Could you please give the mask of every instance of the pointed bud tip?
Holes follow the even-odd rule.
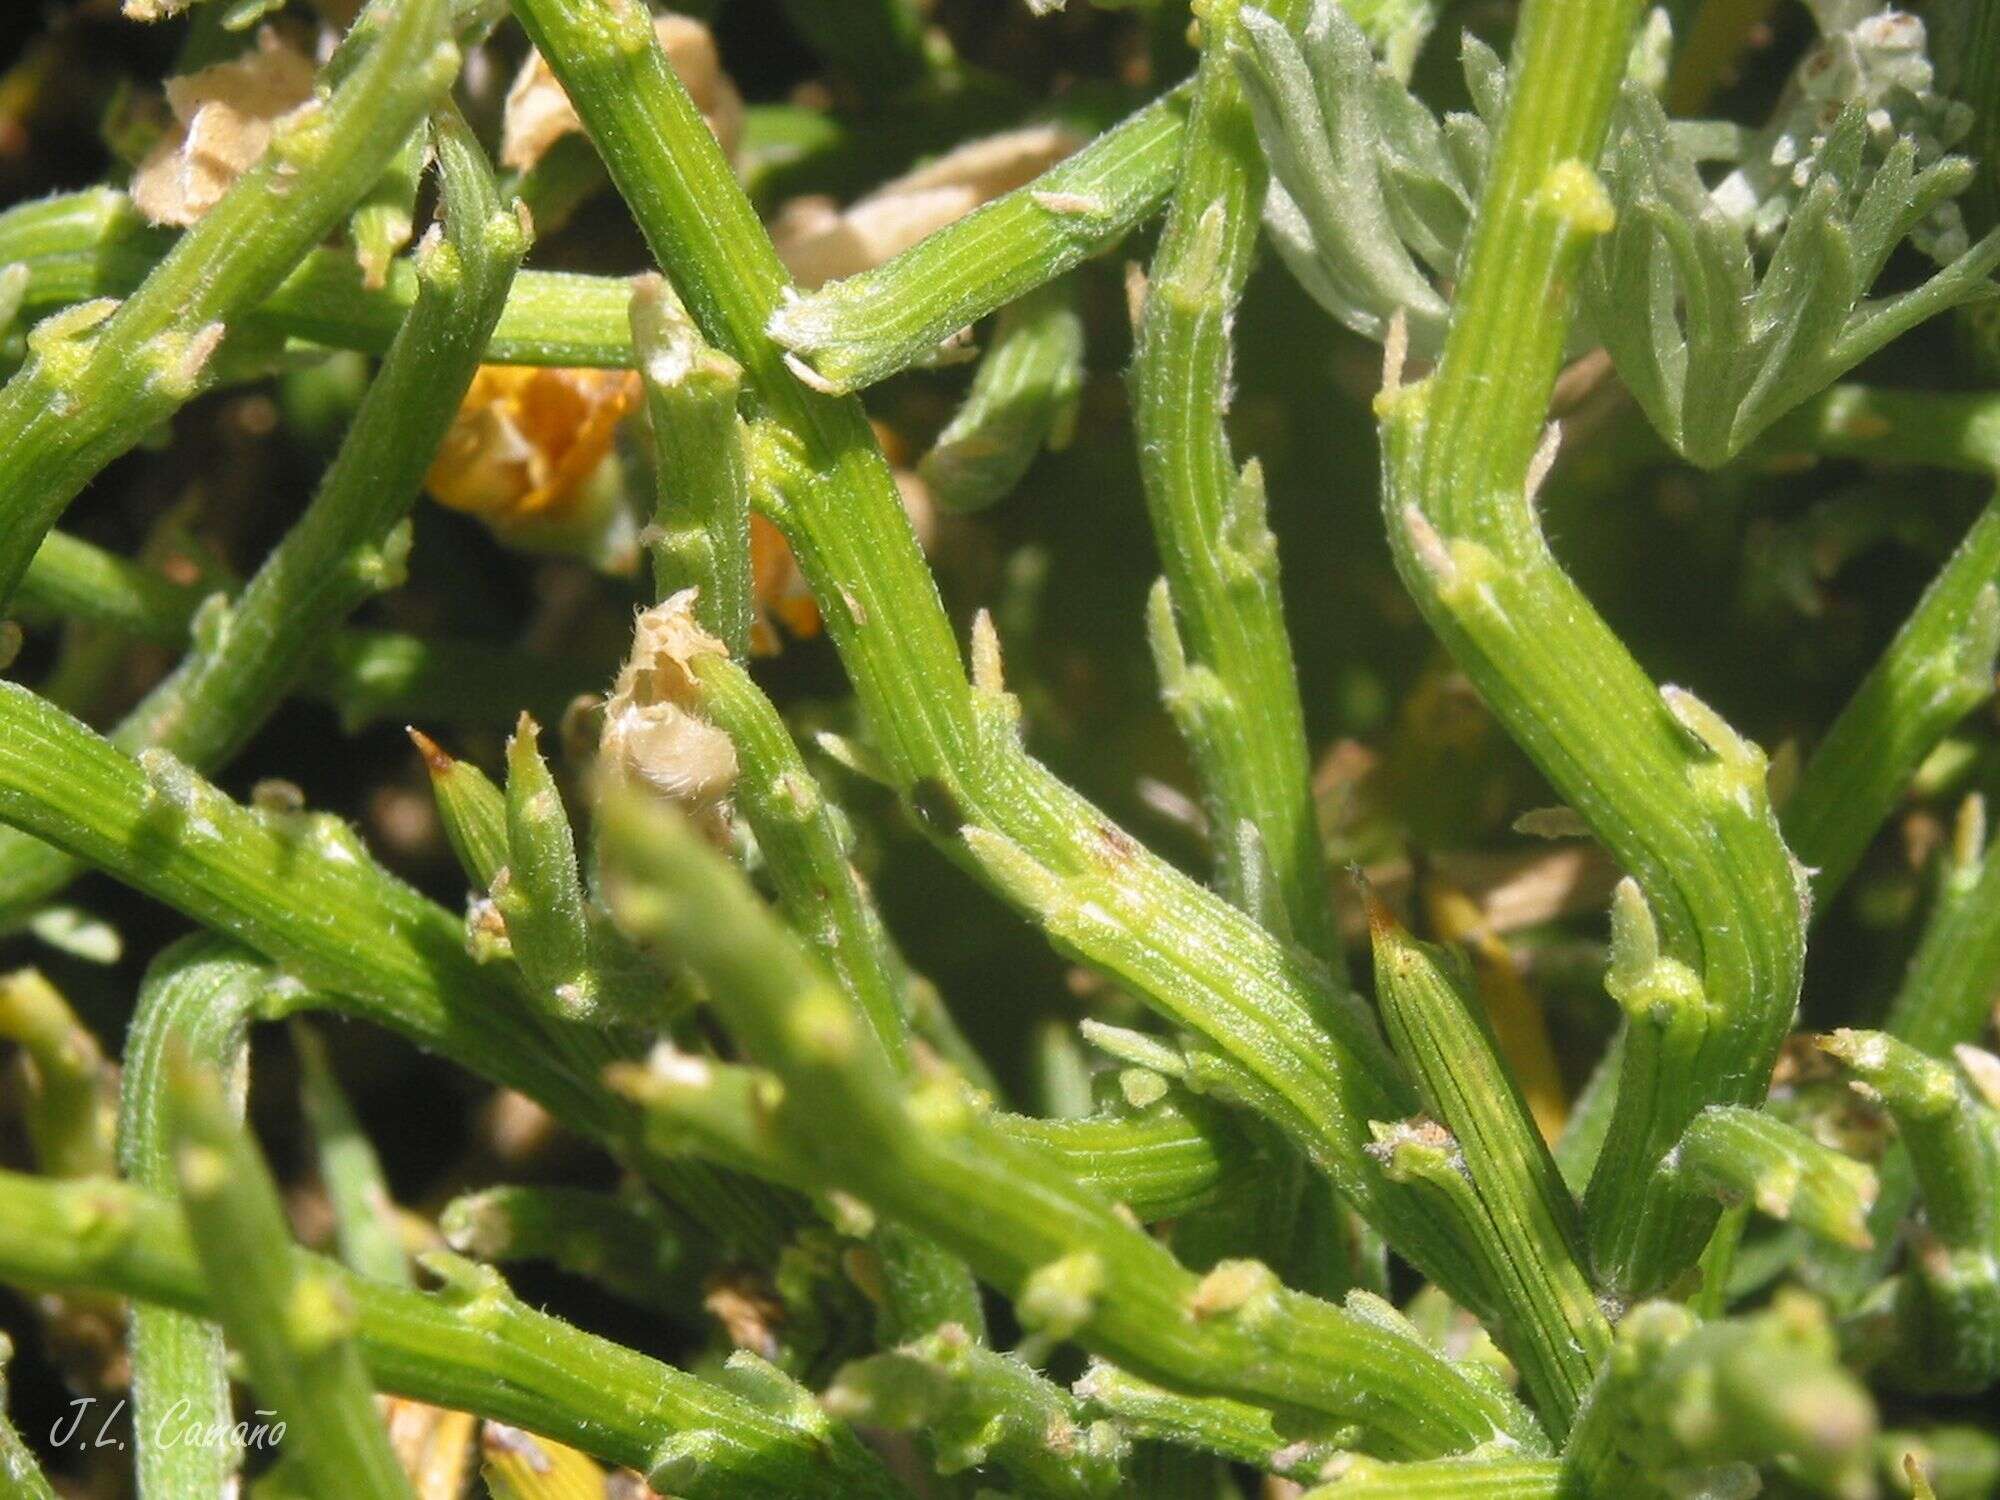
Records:
[[[1407,936],[1396,914],[1383,900],[1360,867],[1356,865],[1350,867],[1349,874],[1363,903],[1371,939],[1376,942]]]
[[[1906,1451],[1903,1456],[1902,1467],[1909,1484],[1912,1500],[1936,1500],[1936,1492],[1932,1485],[1928,1474],[1915,1451]]]
[[[456,758],[452,756],[427,734],[413,726],[406,726],[406,732],[423,759],[429,774],[435,778],[449,774],[457,764]]]

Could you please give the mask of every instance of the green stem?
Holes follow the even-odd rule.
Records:
[[[1172,1091],[1144,1108],[1113,1110],[1079,1118],[1047,1119],[1005,1114],[993,1116],[994,1127],[1011,1139],[1029,1143],[1060,1164],[1069,1175],[1110,1202],[1123,1204],[1145,1222],[1176,1218],[1211,1201],[1224,1184],[1265,1170],[1253,1144],[1226,1111],[1190,1093]]]
[[[1981,1111],[1949,1065],[1885,1034],[1842,1029],[1819,1041],[1822,1048],[1840,1059],[1853,1074],[1875,1090],[1896,1122],[1899,1138],[1907,1151],[1924,1204],[1925,1229],[1950,1249],[1993,1249],[2000,1212],[1996,1212],[1996,1185]]]
[[[2000,397],[1985,391],[1962,393],[1900,390],[1852,384],[1834,385],[1783,418],[1760,441],[1761,448],[1777,456],[1798,452],[1878,463],[1921,465],[1990,475],[2000,472]]]
[[[193,621],[193,647],[179,666],[112,732],[111,741],[129,752],[161,747],[204,772],[225,764],[268,718],[324,646],[325,636],[363,600],[401,582],[409,543],[405,514],[419,493],[426,467],[459,407],[528,236],[513,211],[500,205],[480,149],[462,124],[440,115],[435,137],[444,184],[445,231],[428,237],[418,257],[423,288],[311,504],[235,601],[205,604]],[[13,906],[47,898],[76,874],[76,864],[55,851],[0,841],[0,866]]]
[[[34,620],[44,616],[108,625],[136,639],[174,648],[184,644],[191,621],[207,592],[199,583],[174,583],[154,570],[59,530],[46,535],[22,579],[16,598],[18,612]]]
[[[1549,1460],[1502,1459],[1482,1461],[1456,1460],[1385,1464],[1363,1462],[1344,1465],[1339,1479],[1329,1486],[1306,1491],[1306,1500],[1561,1500],[1571,1494],[1562,1465]]]
[[[420,0],[366,11],[342,51],[367,44],[366,54],[324,103],[295,113],[274,132],[268,151],[172,249],[132,295],[114,306],[96,302],[46,320],[30,334],[30,360],[0,394],[0,607],[4,607],[43,537],[72,497],[100,470],[201,390],[206,367],[229,321],[261,302],[369,188],[458,71],[445,0]]]
[[[1281,1288],[1268,1270],[1251,1262],[1225,1263],[1204,1279],[1180,1267],[1160,1244],[1033,1149],[1009,1141],[972,1111],[955,1081],[913,1092],[897,1078],[889,1059],[803,949],[753,897],[739,875],[676,817],[654,806],[618,799],[603,806],[602,835],[614,909],[635,933],[669,942],[711,987],[721,1016],[742,1045],[782,1078],[777,1098],[761,1093],[760,1127],[828,1186],[841,1188],[962,1255],[978,1274],[1013,1298],[1025,1324],[1051,1338],[1067,1337],[1151,1379],[1260,1404],[1298,1407],[1366,1428],[1362,1446],[1400,1457],[1444,1453],[1503,1434],[1535,1448],[1540,1436],[1511,1400],[1431,1353],[1416,1337]],[[698,1092],[707,1082],[684,1068],[683,1088]]]
[[[1105,1500],[1132,1493],[1123,1467],[1130,1443],[1113,1423],[1086,1421],[1081,1404],[1066,1390],[1048,1381],[1018,1354],[993,1351],[956,1325],[947,1324],[901,1346],[843,1366],[821,1399],[831,1412],[872,1428],[923,1433],[939,1472],[950,1475],[982,1464],[1004,1471],[1024,1493],[1056,1500]]]
[[[1969,231],[1976,237],[2000,223],[2000,101],[2000,35],[2000,7],[1987,0],[1973,0],[1952,12],[1952,23],[1939,24],[1939,51],[1948,45],[1952,54],[1944,69],[1946,82],[1954,97],[1973,106],[1973,124],[1961,147],[1976,166],[1976,175],[1964,198]]]
[[[524,1428],[652,1475],[654,1484],[691,1500],[795,1500],[799,1495],[836,1493],[862,1500],[903,1494],[850,1434],[821,1418],[780,1415],[759,1401],[771,1381],[745,1391],[734,1370],[724,1375],[737,1389],[712,1384],[531,1309],[513,1296],[496,1273],[449,1256],[426,1257],[444,1286],[425,1294],[356,1276],[321,1257],[287,1246],[289,1267],[338,1290],[353,1308],[359,1345],[374,1383],[382,1390]],[[62,1184],[0,1171],[0,1279],[36,1287],[97,1287],[206,1317],[215,1311],[181,1215],[170,1202],[126,1185],[96,1180]],[[352,1492],[338,1484],[319,1493],[344,1496]]]
[[[1565,1434],[1611,1343],[1611,1329],[1586,1273],[1581,1218],[1514,1080],[1503,1065],[1480,1006],[1446,970],[1438,952],[1417,943],[1379,905],[1370,905],[1378,1000],[1392,1044],[1414,1076],[1428,1110],[1449,1131],[1459,1157],[1452,1167],[1468,1179],[1480,1206],[1480,1239],[1489,1247],[1486,1279],[1491,1322],[1555,1436]]]
[[[1760,1471],[1775,1466],[1801,1493],[1835,1496],[1870,1494],[1876,1414],[1867,1390],[1840,1364],[1834,1333],[1817,1303],[1801,1292],[1787,1290],[1765,1309],[1737,1318],[1700,1324],[1682,1305],[1657,1300],[1635,1307],[1619,1324],[1617,1344],[1565,1453],[1563,1497],[1676,1494],[1670,1475],[1687,1474],[1708,1481],[1710,1493],[1757,1494]]]
[[[508,862],[491,882],[492,901],[504,920],[510,952],[535,1003],[561,1018],[606,1023],[609,999],[592,950],[585,891],[572,828],[553,774],[538,748],[539,727],[524,714],[507,744],[505,811]]]
[[[618,1151],[631,1148],[633,1112],[601,1086],[600,1073],[620,1050],[601,1030],[537,1016],[508,976],[480,966],[466,951],[463,922],[380,869],[345,824],[326,815],[253,812],[234,803],[164,752],[146,752],[136,764],[101,738],[16,684],[0,682],[0,818],[266,955],[297,980],[325,992],[342,1012],[382,1025],[484,1077],[524,1091],[571,1128]],[[785,1235],[788,1210],[747,1185],[683,1163],[641,1158],[633,1164],[731,1249],[773,1254]]]
[[[428,133],[419,127],[396,153],[388,168],[355,209],[349,221],[348,236],[366,284],[381,285],[393,258],[409,244],[414,230],[414,213],[429,144]]]
[[[22,1056],[20,1115],[39,1170],[63,1178],[109,1172],[115,1149],[112,1099],[116,1092],[116,1074],[93,1033],[86,1027],[61,993],[38,970],[26,969],[0,976],[0,1041],[18,1044]]]
[[[804,295],[791,294],[768,307],[769,334],[808,367],[815,383],[840,392],[856,391],[918,363],[954,334],[1114,244],[1156,212],[1175,181],[1189,104],[1186,86],[1151,103],[1030,183],[977,209],[876,268]],[[726,348],[739,352],[733,340],[717,337]]]
[[[419,492],[431,456],[454,417],[528,240],[515,211],[501,204],[479,147],[461,122],[441,114],[434,136],[444,187],[444,233],[429,236],[417,259],[421,290],[312,503],[221,617],[196,620],[195,649],[111,737],[129,751],[158,744],[205,771],[229,757],[269,715],[318,648],[322,635],[369,596],[400,581],[408,540],[398,529]]]
[[[1685,1179],[1690,1186],[1718,1193],[1728,1204],[1747,1200],[1761,1212],[1851,1248],[1869,1248],[1868,1211],[1876,1198],[1877,1184],[1873,1170],[1770,1115],[1754,1109],[1719,1105],[1707,1107],[1691,1121],[1679,1145],[1661,1169]]]
[[[681,1263],[685,1251],[653,1201],[638,1193],[608,1193],[578,1188],[504,1185],[455,1198],[439,1216],[439,1228],[454,1249],[484,1262],[542,1261],[595,1282],[636,1305],[684,1318],[694,1303],[693,1288],[675,1285],[688,1271]]]
[[[247,1090],[247,1026],[272,999],[275,974],[267,965],[227,940],[200,933],[174,944],[153,961],[143,982],[124,1051],[118,1149],[119,1171],[134,1185],[173,1200],[177,1195],[168,1093],[168,1059],[174,1054],[214,1070],[223,1080],[230,1108],[240,1116]],[[226,1434],[234,1426],[222,1330],[212,1322],[169,1308],[141,1302],[132,1309],[130,1336],[137,1476],[141,1496],[162,1500],[184,1495],[224,1493],[241,1460],[234,1442],[176,1441],[183,1429]]]
[[[2000,979],[2000,856],[1979,844],[1979,830],[1967,841],[1969,847],[1953,853],[1931,915],[1882,1026],[1890,1035],[1932,1057],[1945,1059],[1956,1045],[1977,1042],[1989,1023],[1992,996]]]
[[[1084,379],[1085,334],[1074,276],[1035,289],[1000,313],[965,398],[919,464],[919,471],[939,508],[956,513],[976,512],[1012,494],[1042,449],[1064,447],[1074,423],[1076,402]]]
[[[0,265],[23,264],[29,271],[23,305],[34,310],[132,293],[179,242],[175,236],[146,226],[124,195],[108,188],[94,188],[21,205],[0,215]],[[374,354],[386,352],[418,295],[419,280],[412,256],[392,261],[383,287],[369,289],[351,251],[323,247],[306,253],[284,279],[239,319],[246,329]],[[635,362],[626,314],[631,288],[626,278],[526,270],[517,277],[486,351],[490,363],[627,367]]]
[[[997,1111],[988,1116],[992,1129],[1008,1140],[1031,1147],[1081,1186],[1151,1224],[1209,1204],[1227,1184],[1251,1178],[1265,1167],[1255,1147],[1222,1107],[1177,1091],[1133,1112],[1111,1110],[1084,1118],[1046,1119]],[[689,1073],[699,1085],[684,1089],[655,1070],[624,1066],[613,1071],[613,1086],[646,1107],[659,1150],[692,1150],[805,1193],[819,1188],[808,1165],[773,1139],[761,1123],[759,1097],[777,1084],[767,1072],[704,1059]]]
[[[655,453],[657,502],[653,524],[655,598],[664,599],[688,586],[699,589],[696,607],[703,624],[735,657],[747,657],[755,605],[752,583],[749,488],[737,411],[742,373],[734,361],[705,343],[660,276],[635,277],[631,308],[633,339],[646,387]]]
[[[1990,502],[1815,750],[1782,817],[1786,838],[1812,872],[1816,907],[1823,908],[1839,890],[1923,759],[1945,734],[1991,692],[1994,660],[2000,637],[2000,502]],[[1988,475],[2000,474],[2000,401],[1988,392],[1945,393],[1835,385],[1782,421],[1764,442],[1776,454],[1797,448],[1824,456],[1958,469]]]
[[[1237,470],[1225,423],[1231,356],[1230,322],[1256,254],[1265,175],[1252,117],[1228,51],[1237,29],[1235,4],[1219,3],[1204,12],[1202,60],[1176,184],[1146,293],[1134,371],[1134,414],[1141,470],[1168,591],[1152,611],[1166,699],[1193,753],[1221,855],[1222,889],[1237,904],[1255,912],[1257,887],[1269,883],[1278,924],[1329,964],[1341,961],[1315,811],[1303,714],[1279,585],[1276,542],[1265,522],[1261,471]],[[1274,19],[1292,26],[1306,9],[1301,0],[1275,5]]]
[[[999,647],[988,630],[977,650],[979,686],[969,685],[947,620],[894,485],[858,403],[832,399],[798,382],[763,329],[790,291],[782,266],[708,131],[633,10],[573,0],[520,0],[518,12],[586,122],[634,216],[707,336],[742,364],[759,415],[751,425],[751,472],[766,482],[756,496],[785,528],[856,688],[880,758],[922,826],[1044,923],[1055,939],[1202,1037],[1250,1083],[1250,1094],[1406,1253],[1427,1270],[1460,1264],[1414,1195],[1387,1181],[1367,1153],[1367,1120],[1405,1115],[1412,1100],[1377,1032],[1322,967],[1153,856],[1022,751],[1016,732],[1017,707],[999,682]],[[944,286],[976,285],[980,278],[954,274]]]
[[[740,770],[736,804],[751,824],[781,903],[795,931],[803,934],[849,995],[887,1054],[901,1066],[908,1064],[908,1028],[880,922],[852,864],[833,807],[807,769],[779,713],[742,667],[726,656],[711,654],[697,658],[693,667],[700,710],[736,745]]]
[[[479,640],[434,637],[347,626],[334,630],[299,676],[296,688],[334,707],[349,732],[382,719],[422,720],[489,728],[510,722],[522,707],[553,720],[580,693],[601,685],[612,663],[565,659],[559,663]],[[16,594],[17,613],[25,617],[69,619],[105,625],[134,638],[169,647],[185,646],[198,609],[213,591],[199,584],[176,584],[148,568],[59,530],[45,537]]]
[[[332,1213],[341,1263],[359,1274],[398,1285],[413,1285],[414,1280],[399,1228],[398,1211],[376,1152],[339,1082],[318,1031],[301,1020],[291,1026],[292,1045],[301,1069],[301,1103],[311,1134],[318,1173]]]
[[[1723,1316],[1728,1306],[1730,1280],[1751,1208],[1748,1200],[1725,1209],[1699,1262],[1700,1284],[1686,1304],[1702,1319],[1712,1321]]]
[[[1585,1202],[1596,1271],[1620,1292],[1642,1294],[1693,1262],[1713,1227],[1716,1210],[1654,1171],[1704,1104],[1759,1101],[1797,999],[1803,951],[1804,892],[1763,793],[1763,757],[1688,693],[1657,688],[1548,552],[1532,499],[1550,457],[1542,425],[1572,313],[1574,283],[1587,243],[1609,226],[1610,207],[1588,164],[1598,158],[1638,9],[1633,0],[1529,0],[1515,44],[1512,83],[1441,361],[1432,378],[1399,386],[1395,367],[1378,403],[1384,442],[1384,509],[1400,573],[1425,615],[1515,739],[1636,880],[1630,924],[1658,925],[1645,979],[1635,967],[1616,1111]]]
[[[1279,1435],[1271,1413],[1261,1408],[1221,1397],[1187,1395],[1140,1379],[1113,1365],[1095,1361],[1074,1387],[1090,1408],[1103,1410],[1134,1438],[1160,1442],[1207,1453],[1304,1483],[1313,1479],[1333,1456],[1332,1445],[1322,1442],[1288,1442]]]
[[[736,408],[741,374],[734,361],[707,345],[661,279],[654,276],[634,288],[634,340],[647,354],[645,371],[654,426],[663,541],[654,559],[659,590],[692,585],[695,597],[668,599],[654,612],[657,619],[684,607],[716,632],[683,658],[641,665],[657,677],[684,672],[694,707],[728,737],[737,765],[736,803],[750,825],[796,930],[809,935],[864,1021],[899,1068],[911,1062],[904,995],[910,987],[849,856],[838,813],[807,770],[777,710],[728,653],[747,649],[752,615],[748,481]],[[923,1238],[892,1229],[872,1236],[882,1267],[884,1322],[892,1341],[926,1334],[950,1320],[975,1338],[987,1331],[976,1288],[963,1264]]]
[[[837,810],[808,770],[776,709],[741,667],[724,655],[710,653],[692,664],[700,708],[735,744],[740,771],[735,800],[753,831],[793,928],[814,947],[896,1068],[908,1071],[914,1060],[898,962],[868,892],[850,860]],[[964,1263],[925,1237],[889,1225],[870,1237],[882,1265],[884,1324],[890,1342],[927,1336],[947,1321],[975,1340],[988,1332],[976,1285]]]
[[[174,1157],[183,1211],[214,1315],[243,1360],[256,1393],[285,1427],[284,1450],[309,1490],[370,1500],[410,1500],[412,1491],[388,1441],[354,1337],[357,1321],[341,1280],[298,1263],[278,1192],[256,1144],[234,1113],[218,1076],[183,1056],[168,1056],[168,1095],[174,1124]]]
[[[875,270],[831,285],[791,305],[776,335],[813,360],[821,376],[857,389],[920,362],[961,328],[1009,304],[1121,239],[1160,207],[1173,183],[1189,100],[1185,87],[1152,103],[1031,183],[955,222]],[[23,305],[38,309],[123,293],[135,287],[176,241],[141,224],[122,193],[95,189],[20,206],[0,216],[0,263],[29,267]],[[636,364],[627,315],[631,287],[623,278],[528,270],[519,276],[487,349],[488,361],[513,364],[627,367]],[[415,273],[407,257],[392,263],[384,286],[368,289],[350,252],[314,250],[247,316],[248,325],[333,347],[382,352],[416,296]]]
[[[1891,1040],[1943,1064],[1957,1046],[1976,1042],[1989,1024],[1990,998],[2000,987],[2000,864],[1983,845],[1985,830],[1982,802],[1968,799],[1951,846],[1945,852],[1932,909],[1881,1026]],[[1868,1218],[1873,1250],[1828,1257],[1819,1277],[1829,1294],[1848,1304],[1859,1299],[1886,1274],[1901,1243],[1900,1231],[1917,1202],[1918,1182],[1909,1151],[1899,1142],[1892,1142],[1880,1165],[1880,1191]]]
[[[1811,870],[1815,904],[1824,905],[1841,888],[1925,757],[1949,731],[1992,694],[1996,656],[2000,656],[2000,498],[1986,507],[1812,754],[1783,813],[1782,826],[1794,853]]]

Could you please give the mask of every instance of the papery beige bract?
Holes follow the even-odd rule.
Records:
[[[743,103],[733,83],[723,69],[712,34],[704,24],[689,17],[669,14],[655,18],[655,32],[672,68],[728,156],[733,160],[742,129]],[[509,90],[505,103],[500,158],[503,165],[519,170],[531,169],[562,136],[583,128],[565,91],[539,52],[531,50]]]
[[[311,61],[268,26],[259,30],[256,48],[240,56],[167,81],[164,89],[176,126],[152,148],[136,172],[130,190],[134,202],[152,223],[186,227],[194,223],[262,156],[279,121],[312,104],[315,69]]]
[[[692,675],[692,661],[705,654],[727,654],[725,645],[702,628],[694,614],[697,590],[685,589],[637,616],[632,652],[617,678],[605,706],[599,764],[623,782],[643,787],[679,805],[713,835],[721,833],[723,808],[735,784],[738,770],[735,748],[727,734],[689,710],[698,690]]]
[[[842,210],[829,198],[817,196],[796,198],[782,207],[771,228],[780,257],[797,281],[807,289],[870,269],[983,204],[1025,184],[1076,149],[1081,140],[1060,125],[1041,124],[978,139],[884,185]]]

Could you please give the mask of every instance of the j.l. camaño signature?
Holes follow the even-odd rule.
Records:
[[[246,1449],[274,1448],[284,1439],[286,1424],[270,1409],[255,1409],[251,1419],[231,1423],[197,1420],[188,1401],[183,1398],[150,1419],[147,1441],[162,1448],[227,1446]],[[68,1417],[59,1418],[50,1430],[49,1441],[53,1448],[124,1448],[126,1444],[124,1417],[128,1404],[123,1398],[106,1402],[92,1396],[72,1400]]]

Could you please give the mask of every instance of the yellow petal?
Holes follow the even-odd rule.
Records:
[[[636,372],[612,369],[485,366],[478,371],[426,477],[427,488],[441,504],[477,515],[502,529],[511,523],[559,520],[588,477],[611,450],[619,423],[637,402],[641,386]]]

